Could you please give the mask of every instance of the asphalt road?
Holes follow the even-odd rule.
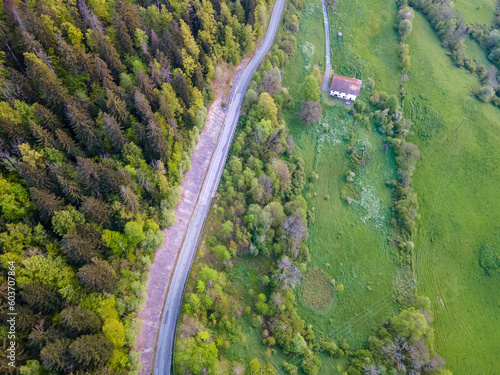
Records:
[[[326,66],[324,79],[323,84],[323,91],[329,91],[329,80],[331,68],[331,62],[330,57],[331,59],[330,42],[330,31],[327,10],[325,0],[322,0],[322,5],[324,18],[324,22],[326,39]]]
[[[237,124],[244,95],[256,69],[271,47],[273,43],[281,18],[282,13],[286,0],[276,0],[269,25],[265,36],[259,48],[233,88],[233,95],[228,107],[223,129],[209,166],[194,212],[187,230],[186,236],[178,259],[168,292],[162,316],[160,330],[156,350],[154,374],[159,375],[170,375],[172,366],[173,345],[175,337],[175,332],[185,286],[193,260],[201,233],[208,211],[210,202],[216,191]]]

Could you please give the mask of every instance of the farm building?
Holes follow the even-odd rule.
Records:
[[[334,75],[332,81],[330,89],[330,95],[334,97],[339,97],[351,101],[355,101],[359,94],[362,83],[362,80],[357,79],[338,75]]]

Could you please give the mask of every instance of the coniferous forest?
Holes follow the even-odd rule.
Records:
[[[138,353],[134,352],[136,325],[134,318],[145,293],[147,274],[155,250],[163,241],[162,229],[175,223],[174,207],[179,200],[183,173],[191,168],[189,160],[207,116],[207,108],[213,97],[210,84],[221,69],[218,65],[223,62],[238,64],[241,58],[253,50],[267,23],[269,4],[261,0],[226,1],[206,0],[157,2],[118,0],[32,0],[28,1],[4,0],[0,12],[0,289],[3,297],[7,297],[9,269],[15,268],[17,325],[15,370],[4,355],[0,360],[0,373],[43,374],[47,373],[111,374],[134,373],[138,371]],[[2,298],[0,340],[4,350],[8,344],[7,298]]]

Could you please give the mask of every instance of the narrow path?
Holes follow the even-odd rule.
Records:
[[[326,39],[326,59],[325,74],[323,84],[323,91],[329,91],[329,80],[331,68],[331,62],[330,57],[331,59],[330,42],[330,31],[327,10],[325,0],[321,0],[324,18],[324,22]]]
[[[256,69],[271,47],[277,32],[286,0],[276,0],[266,34],[260,46],[251,60],[234,85],[223,129],[212,157],[201,160],[200,164],[209,163],[208,171],[205,176],[201,190],[197,197],[191,197],[196,201],[192,216],[188,225],[186,235],[183,240],[182,247],[176,263],[163,310],[156,351],[154,369],[154,373],[158,375],[167,375],[171,374],[173,347],[175,332],[185,286],[196,250],[201,233],[208,211],[211,200],[216,191],[237,124],[244,95]],[[165,272],[161,265],[150,271]],[[148,357],[152,359],[153,353],[149,353]],[[148,373],[143,370],[143,375]],[[193,176],[197,179],[201,176]],[[175,242],[180,240],[176,237]]]

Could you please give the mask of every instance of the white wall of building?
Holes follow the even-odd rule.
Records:
[[[331,90],[331,96],[338,97],[346,100],[355,101],[357,97],[357,96],[349,94],[343,93],[336,91]]]

